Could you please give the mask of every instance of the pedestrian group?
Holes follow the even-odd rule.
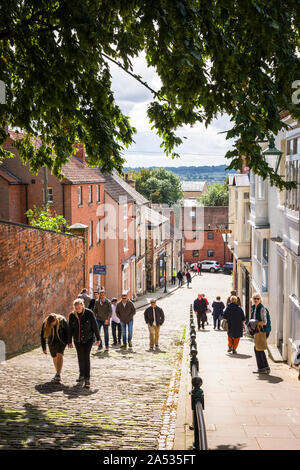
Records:
[[[246,324],[246,320],[244,312],[241,306],[240,298],[236,295],[236,291],[232,291],[226,302],[226,307],[218,295],[212,304],[212,311],[209,307],[209,303],[204,294],[199,294],[192,305],[197,318],[198,331],[205,330],[205,324],[207,324],[207,313],[212,312],[214,330],[221,330],[221,327],[227,331],[228,339],[228,353],[236,354],[240,339],[245,332],[247,325],[247,333],[254,337],[254,349],[257,365],[257,370],[253,373],[264,374],[270,374],[270,369],[265,352],[267,348],[267,339],[271,331],[271,325],[270,316],[267,308],[262,303],[261,295],[255,293],[252,298],[251,320]]]
[[[122,349],[132,348],[133,326],[134,316],[136,312],[134,304],[128,297],[127,292],[123,292],[120,302],[116,297],[109,300],[104,289],[94,292],[94,299],[90,298],[87,293],[87,289],[83,289],[73,304],[73,309],[67,322],[64,316],[53,313],[47,316],[43,323],[41,333],[41,344],[43,353],[47,354],[46,343],[52,357],[56,373],[52,381],[60,384],[64,351],[66,347],[73,348],[74,342],[77,354],[79,369],[78,383],[83,384],[84,388],[90,389],[90,355],[94,342],[100,351],[104,350],[100,333],[103,326],[105,351],[109,351],[109,326],[111,325],[113,340],[112,346],[118,346]],[[165,319],[163,310],[156,305],[156,300],[152,299],[149,306],[144,313],[144,317],[149,330],[150,351],[154,351],[154,347],[159,350],[159,337],[160,329]],[[123,343],[121,346],[121,338]]]
[[[132,348],[133,326],[136,309],[133,303],[128,297],[127,292],[123,292],[120,301],[115,297],[110,300],[106,297],[105,288],[95,292],[92,300],[87,293],[87,289],[83,289],[73,304],[73,309],[67,322],[64,316],[52,313],[44,320],[41,332],[41,343],[43,352],[47,354],[46,343],[52,356],[56,374],[52,380],[58,384],[61,380],[61,373],[63,365],[63,356],[66,346],[73,349],[73,342],[76,349],[79,368],[79,376],[76,382],[83,383],[85,388],[90,388],[90,356],[92,347],[95,342],[99,352],[104,349],[100,331],[103,327],[105,351],[109,351],[109,327],[111,326],[113,341],[112,346],[118,346],[124,350]],[[228,353],[236,354],[240,339],[245,332],[246,320],[240,300],[235,291],[231,291],[225,306],[219,295],[212,303],[211,310],[205,294],[199,294],[192,305],[197,318],[198,331],[205,330],[205,325],[208,324],[207,313],[212,313],[213,321],[213,328],[219,330],[226,329],[228,337]],[[271,330],[270,316],[268,310],[262,303],[261,295],[255,293],[252,298],[253,303],[251,313],[251,319],[247,325],[248,334],[252,335],[255,341],[254,350],[257,363],[256,373],[269,374],[270,369],[265,352],[267,348],[267,339]],[[149,350],[159,349],[159,339],[160,329],[165,320],[164,311],[157,306],[156,299],[151,299],[150,306],[144,311],[144,318],[149,330]],[[174,271],[173,278],[177,277],[181,287],[183,280],[183,273]],[[191,276],[188,270],[186,273],[188,288],[191,281]]]

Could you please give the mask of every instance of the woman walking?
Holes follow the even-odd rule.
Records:
[[[52,313],[45,319],[42,326],[41,335],[41,343],[42,349],[44,354],[47,354],[46,345],[46,341],[48,344],[49,350],[52,357],[56,373],[52,381],[57,383],[61,383],[61,373],[63,365],[63,356],[65,348],[68,342],[68,324],[66,320],[63,316],[58,314]]]
[[[230,296],[230,302],[224,312],[223,318],[227,320],[228,324],[228,352],[235,354],[241,337],[243,336],[243,332],[245,321],[245,317],[244,313],[242,309],[238,304],[238,300],[236,296]]]
[[[214,328],[220,330],[220,325],[224,309],[225,309],[225,305],[224,304],[221,300],[221,297],[217,295],[216,300],[217,301],[213,301],[212,306],[213,312],[212,312]]]
[[[189,288],[189,286],[192,280],[191,275],[189,271],[186,272],[187,288]]]
[[[260,294],[255,293],[252,298],[253,303],[252,308],[251,315],[251,319],[258,321],[257,326],[262,329],[266,335],[267,339],[271,331],[271,327],[270,322],[268,322],[267,310],[262,303]],[[254,350],[256,358],[258,370],[253,373],[258,373],[269,374],[270,372],[270,368],[266,356],[265,351],[257,351],[254,345]]]
[[[72,340],[73,338],[77,353],[79,366],[79,377],[78,382],[84,382],[84,388],[90,388],[90,354],[93,343],[94,333],[97,341],[96,345],[100,346],[100,337],[99,330],[94,313],[90,309],[85,308],[83,299],[77,298],[74,302],[74,311],[70,313],[69,320],[69,327],[68,344],[71,349],[73,347]]]

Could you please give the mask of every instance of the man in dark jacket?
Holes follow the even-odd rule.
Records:
[[[180,269],[177,274],[177,276],[179,283],[179,287],[182,286],[183,279],[183,275]]]
[[[92,310],[94,313],[94,309],[96,301],[99,300],[99,291],[94,291],[93,296],[93,300],[92,298],[87,308],[90,310]]]
[[[244,313],[242,309],[238,304],[238,299],[235,295],[230,297],[230,302],[224,312],[223,318],[227,320],[228,324],[228,352],[235,354],[239,343],[240,337],[244,336],[243,335],[243,331],[245,323],[245,317]]]
[[[100,295],[99,299],[95,302],[94,311],[100,333],[101,333],[101,326],[104,330],[105,344],[106,351],[110,350],[109,349],[109,329],[110,319],[112,315],[112,308],[111,303],[106,297],[105,289],[101,289],[99,295]],[[103,350],[102,341],[100,337],[100,345],[98,350]]]
[[[207,304],[203,294],[198,294],[197,298],[194,302],[194,311],[197,316],[198,330],[199,332],[200,330],[200,325],[202,322],[202,327],[203,331],[205,329],[204,325],[207,320],[206,312],[207,310]]]
[[[165,318],[164,313],[162,309],[156,305],[156,300],[151,298],[150,304],[152,305],[145,310],[144,315],[145,321],[148,326],[149,330],[150,340],[150,350],[153,350],[155,344],[156,349],[159,349],[159,343],[158,345],[159,338],[160,328],[163,323]]]
[[[121,301],[117,303],[116,310],[116,314],[120,319],[122,328],[123,338],[123,345],[120,347],[123,349],[127,349],[127,338],[126,329],[128,329],[128,345],[131,349],[132,345],[133,323],[133,318],[136,312],[136,310],[132,301],[128,299],[128,296],[126,292],[123,292]]]
[[[217,296],[215,301],[212,303],[212,307],[213,311],[212,313],[214,325],[214,329],[218,328],[218,330],[220,330],[220,326],[221,320],[225,306],[223,302],[221,300],[220,296]]]

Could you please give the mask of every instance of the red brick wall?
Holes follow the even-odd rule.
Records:
[[[83,287],[83,240],[80,238],[12,223],[0,222],[0,263],[1,267],[0,276],[0,339],[5,342],[7,353],[14,354],[39,344],[40,332],[43,319],[49,314],[53,312],[68,316],[72,308],[73,301]]]
[[[182,210],[182,227],[185,240],[184,261],[190,263],[209,259],[218,261],[222,266],[224,263],[224,242],[221,234],[216,232],[216,229],[225,227],[228,223],[228,207],[224,206],[198,207],[184,207]],[[232,261],[232,255],[226,243],[225,250],[225,262]],[[213,232],[214,236],[213,240],[208,239],[208,232]],[[213,250],[214,253],[212,257],[208,257],[208,250]],[[199,250],[199,256],[193,256],[193,250]],[[194,240],[193,237],[196,234],[198,238]],[[196,216],[192,217],[192,212],[194,212]]]
[[[9,220],[9,185],[7,181],[0,177],[0,219]]]
[[[185,232],[185,240],[184,261],[190,264],[195,262],[209,259],[218,261],[222,266],[224,263],[224,242],[221,233],[214,233],[214,239],[209,241],[208,236],[209,231],[199,232],[198,230],[199,239],[193,241],[192,236],[193,232],[189,232]],[[232,255],[226,243],[225,248],[225,262],[232,262]],[[199,256],[193,257],[193,250],[199,250]],[[213,250],[213,257],[208,257],[208,250]]]
[[[53,188],[53,203],[50,207],[59,215],[64,215],[69,225],[80,223],[89,226],[90,221],[93,221],[93,246],[87,250],[87,258],[86,287],[89,288],[89,275],[90,269],[93,269],[93,265],[105,264],[104,245],[104,240],[97,244],[96,229],[98,219],[103,217],[100,214],[101,204],[104,205],[104,183],[96,183],[92,184],[93,202],[89,205],[88,198],[88,184],[76,185],[78,184],[66,184],[62,185],[60,181],[47,170],[48,180],[48,187]],[[23,182],[28,183],[28,208],[33,208],[33,206],[42,207],[44,202],[43,196],[44,184],[44,169],[39,170],[37,175],[30,174],[28,166],[24,165],[18,156],[12,159],[5,159],[4,166],[15,175],[19,177]],[[21,223],[27,223],[22,214],[26,209],[22,206],[24,199],[20,198],[19,202],[15,204],[15,212],[12,217],[0,217],[0,218],[10,220]],[[82,186],[82,206],[78,207],[78,186]],[[96,196],[96,188],[98,184],[100,185],[100,203],[97,203]],[[17,151],[12,147],[7,147],[9,150],[17,155]],[[101,279],[101,283],[105,288],[105,275]],[[93,288],[96,288],[97,279],[94,275],[94,283]],[[2,194],[0,185],[0,195]]]

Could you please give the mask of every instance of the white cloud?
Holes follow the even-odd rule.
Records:
[[[151,130],[151,125],[147,116],[147,108],[153,96],[150,91],[114,64],[110,64],[112,76],[112,84],[116,100],[123,112],[130,117],[131,124],[137,129],[137,133],[134,137],[135,143],[127,150],[123,152],[128,166],[167,166],[228,164],[230,162],[224,158],[225,153],[232,148],[233,141],[226,140],[226,134],[221,132],[229,130],[233,125],[227,115],[223,115],[214,120],[211,125],[206,128],[202,122],[192,127],[185,126],[177,131],[177,135],[185,138],[182,145],[174,150],[181,155],[180,159],[173,160],[169,157],[165,156],[161,147],[161,140],[156,134],[155,130]],[[134,73],[141,76],[153,89],[158,90],[160,86],[160,80],[153,68],[147,68],[145,59],[143,55],[133,60]]]

